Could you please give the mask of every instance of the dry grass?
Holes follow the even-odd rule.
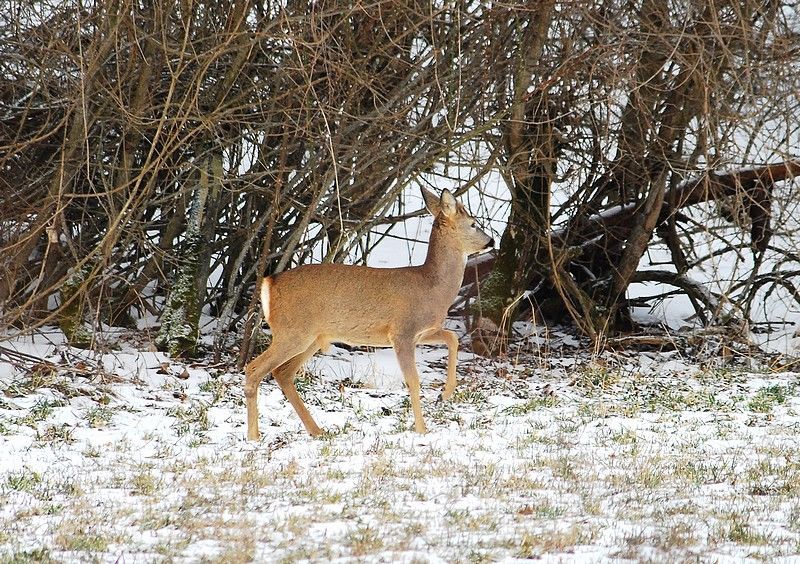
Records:
[[[276,426],[264,425],[265,440],[255,446],[242,440],[242,406],[225,379],[209,379],[181,384],[190,397],[181,402],[161,385],[132,389],[126,410],[113,404],[73,408],[61,399],[29,398],[30,409],[3,417],[8,436],[27,441],[26,453],[0,474],[0,499],[7,511],[0,519],[0,560],[5,563],[71,559],[114,560],[123,554],[142,559],[225,561],[367,559],[423,561],[431,554],[447,560],[492,561],[505,558],[572,557],[678,560],[753,556],[766,559],[796,554],[800,548],[800,453],[796,440],[800,402],[796,374],[768,375],[729,371],[721,377],[704,370],[683,374],[639,373],[608,364],[575,369],[570,374],[532,369],[495,377],[491,368],[475,371],[454,405],[439,406],[426,395],[425,410],[442,414],[424,438],[410,432],[403,391],[373,397],[369,388],[337,389],[318,375],[305,381],[305,396],[314,395],[326,427],[338,429],[319,440],[306,437],[272,384],[264,387],[265,421],[287,421]]]

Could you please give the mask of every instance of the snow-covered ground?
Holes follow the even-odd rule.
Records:
[[[462,355],[456,397],[448,404],[436,403],[443,382],[445,350],[419,347],[428,435],[413,434],[409,403],[392,353],[334,350],[312,361],[299,386],[314,416],[329,433],[323,439],[310,438],[272,380],[263,382],[260,398],[262,442],[246,442],[240,373],[223,364],[175,362],[148,349],[147,341],[119,333],[114,339],[118,348],[98,355],[67,348],[58,332],[0,342],[0,510],[0,561],[102,561],[106,562],[195,561],[510,561],[535,557],[547,562],[656,561],[800,561],[800,377],[785,360],[694,354],[689,351],[715,339],[696,336],[670,352],[587,353],[575,337],[557,332],[533,335],[503,363]],[[12,349],[53,363],[40,363],[8,352]]]

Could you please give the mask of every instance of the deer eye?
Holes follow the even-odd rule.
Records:
[[[477,226],[476,222],[472,222],[471,227],[471,228],[476,229],[477,227]]]

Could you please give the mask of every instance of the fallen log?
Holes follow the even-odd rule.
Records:
[[[710,172],[700,177],[688,180],[665,192],[663,206],[656,225],[662,225],[683,209],[705,202],[720,199],[744,192],[751,207],[760,209],[765,213],[760,217],[754,217],[751,212],[753,243],[758,247],[764,247],[768,240],[768,228],[763,223],[769,211],[764,209],[769,200],[769,190],[773,184],[800,175],[800,159],[728,172]],[[613,207],[553,231],[551,235],[552,247],[557,248],[580,246],[609,232],[624,227],[632,222],[641,204],[636,202]],[[472,285],[484,279],[493,268],[497,253],[490,253],[470,259],[467,264],[460,292],[468,291]]]

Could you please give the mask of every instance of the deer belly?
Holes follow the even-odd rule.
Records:
[[[338,327],[327,335],[330,341],[343,343],[354,346],[369,346],[384,347],[391,346],[388,325],[384,324],[351,326],[347,327]]]

